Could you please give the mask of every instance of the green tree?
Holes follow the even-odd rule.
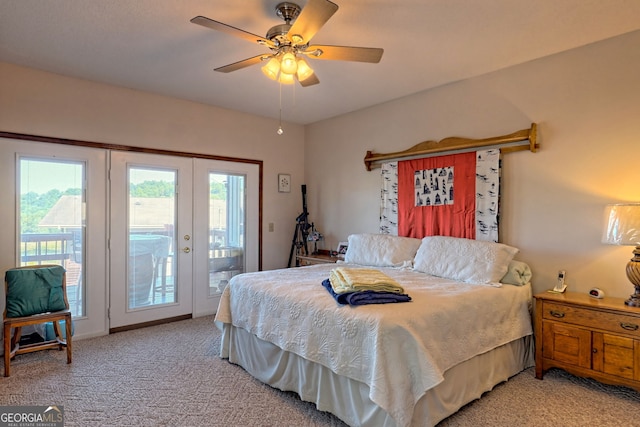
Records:
[[[139,184],[130,184],[130,194],[132,197],[153,198],[167,198],[175,196],[175,188],[174,184],[166,181],[145,181]]]
[[[33,192],[29,192],[21,195],[20,208],[21,233],[30,233],[47,232],[38,226],[40,222],[49,211],[58,201],[62,195],[77,195],[81,194],[82,189],[78,188],[69,188],[63,192],[57,189],[53,189],[44,194],[40,194]]]
[[[217,182],[211,182],[210,185],[210,191],[211,199],[220,200],[226,200],[227,194],[227,189],[225,183]]]

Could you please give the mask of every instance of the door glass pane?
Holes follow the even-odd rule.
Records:
[[[64,266],[66,272],[67,294],[72,315],[76,317],[85,315],[84,263],[85,231],[85,166],[83,162],[57,161],[29,158],[20,158],[19,163],[20,176],[19,183],[20,200],[19,207],[20,266],[32,265],[53,264]]]
[[[128,226],[128,288],[128,309],[134,309],[155,305],[176,303],[177,299],[176,271],[173,256],[175,245],[176,203],[176,170],[129,167]]]
[[[246,177],[242,175],[237,175],[214,172],[210,172],[209,178],[209,295],[219,294],[223,291],[231,277],[244,272],[245,268],[244,262],[245,244],[244,226],[245,222],[245,189]]]

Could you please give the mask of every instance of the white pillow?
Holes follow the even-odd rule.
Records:
[[[345,262],[369,266],[386,267],[400,267],[412,261],[421,243],[420,239],[382,234],[368,234],[353,234],[348,237],[348,247],[345,256]]]
[[[422,239],[421,245],[417,252],[414,262],[414,269],[431,275],[469,283],[481,284],[492,283],[498,283],[507,272],[509,264],[519,249],[504,244],[460,238],[441,236],[429,236]]]
[[[509,284],[520,286],[530,283],[532,276],[532,272],[529,265],[521,261],[516,260],[512,260],[509,264],[507,272],[504,276],[500,281],[500,283]]]

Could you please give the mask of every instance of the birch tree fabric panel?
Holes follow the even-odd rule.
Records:
[[[499,150],[482,150],[482,151],[402,161],[397,164],[398,178],[398,210],[398,235],[419,238],[435,235],[458,237],[490,241],[497,241],[498,226],[499,166],[500,155]]]
[[[381,164],[381,178],[382,182],[381,191],[380,222],[380,234],[398,235],[398,162],[386,162]]]
[[[480,240],[498,242],[498,225],[499,211],[501,168],[501,156],[499,148],[490,150],[476,151],[476,234],[475,239]]]

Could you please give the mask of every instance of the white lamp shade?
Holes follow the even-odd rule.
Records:
[[[640,245],[640,203],[634,203],[630,204],[617,204],[607,205],[605,209],[604,222],[604,229],[601,242],[605,243],[619,245],[628,245],[635,246]]]
[[[289,74],[295,74],[297,70],[297,64],[296,57],[292,52],[287,52],[282,56],[281,61],[280,67],[282,73]]]
[[[293,74],[287,74],[283,72],[281,72],[278,80],[283,84],[294,84],[295,82],[295,75]]]
[[[297,64],[297,74],[298,80],[302,82],[303,81],[310,77],[314,72],[308,64],[304,58],[299,58]]]
[[[280,70],[280,64],[278,60],[276,58],[272,57],[263,67],[261,67],[262,72],[268,77],[273,80],[277,80],[278,74]]]

